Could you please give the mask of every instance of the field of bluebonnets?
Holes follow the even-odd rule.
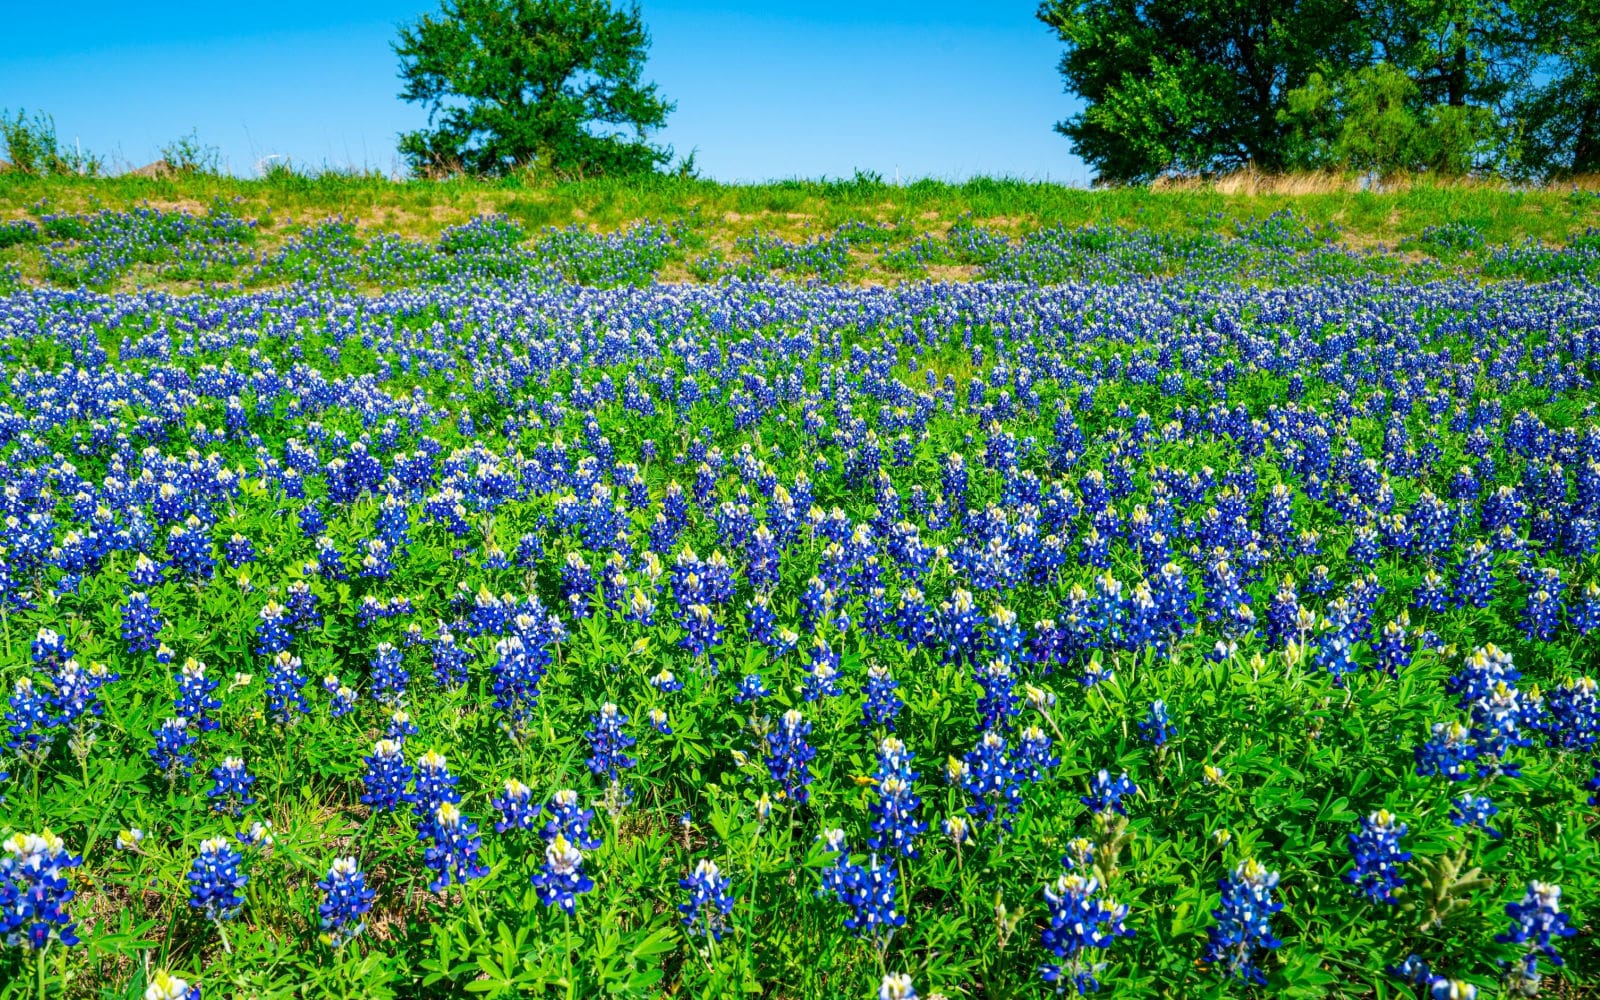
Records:
[[[45,202],[0,224],[0,622],[6,702],[0,835],[0,996],[560,996],[1025,997],[1096,992],[1134,996],[1582,996],[1600,977],[1592,920],[1600,911],[1600,698],[1600,231],[1576,229],[1564,243],[1492,243],[1470,223],[1433,225],[1397,246],[1355,246],[1290,211],[1192,229],[1057,225],[1007,232],[967,218],[913,236],[862,220],[797,240],[754,234],[714,247],[692,221],[541,230],[486,216],[419,240],[326,218],[267,242],[237,208],[55,211]]]

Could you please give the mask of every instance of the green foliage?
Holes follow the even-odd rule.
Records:
[[[1516,96],[1515,115],[1520,131],[1518,172],[1532,176],[1563,176],[1600,172],[1600,3],[1595,0],[1528,0],[1531,20],[1535,30],[1536,54],[1544,70],[1537,82]]]
[[[1060,68],[1068,89],[1085,99],[1086,109],[1056,126],[1104,181],[1144,181],[1168,173],[1208,172],[1251,164],[1272,171],[1286,166],[1285,125],[1278,119],[1288,91],[1304,84],[1322,60],[1355,61],[1363,42],[1359,23],[1338,0],[1270,0],[1260,3],[1233,0],[1201,5],[1172,0],[1135,5],[1109,0],[1045,0],[1037,15],[1067,46]]]
[[[67,174],[98,175],[103,167],[102,159],[77,148],[63,149],[59,143],[53,117],[40,111],[29,116],[25,109],[19,109],[13,118],[8,111],[0,110],[0,141],[5,145],[5,158],[11,170],[32,175],[60,175]]]
[[[169,170],[183,177],[190,177],[198,175],[213,175],[221,173],[221,154],[218,147],[200,142],[196,129],[164,145],[160,151],[162,160]]]
[[[1416,247],[1440,257],[1450,257],[1483,249],[1486,242],[1480,229],[1468,223],[1452,222],[1427,227],[1421,235],[1414,240],[1402,242],[1402,247]]]
[[[1356,4],[1317,0],[1193,5],[1170,0],[1130,5],[1114,0],[1045,0],[1038,13],[1067,46],[1060,68],[1068,90],[1083,98],[1084,109],[1057,127],[1105,181],[1142,181],[1168,174],[1205,174],[1248,166],[1268,171],[1304,169],[1393,173],[1425,171],[1451,177],[1484,170],[1547,178],[1600,169],[1600,4],[1593,0],[1378,0]]]
[[[1290,129],[1290,165],[1302,169],[1342,169],[1384,175],[1427,171],[1448,176],[1461,176],[1488,160],[1495,147],[1496,123],[1489,108],[1423,103],[1423,89],[1398,66],[1380,62],[1331,78],[1315,72],[1303,87],[1290,91],[1279,117]]]
[[[394,48],[401,60],[402,98],[428,107],[430,127],[401,135],[399,148],[416,174],[432,176],[461,171],[496,176],[529,169],[561,178],[639,174],[653,171],[669,162],[672,151],[649,144],[648,133],[662,126],[674,106],[641,77],[650,40],[637,7],[617,7],[608,0],[444,0],[441,10],[402,28]],[[692,161],[683,168],[692,176]]]

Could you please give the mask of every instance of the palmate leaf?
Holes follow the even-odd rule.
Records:
[[[1466,849],[1462,848],[1454,854],[1444,854],[1411,862],[1410,866],[1417,874],[1416,880],[1401,890],[1401,909],[1412,916],[1422,928],[1432,931],[1443,927],[1451,917],[1472,905],[1471,894],[1492,884],[1477,867],[1466,868]]]

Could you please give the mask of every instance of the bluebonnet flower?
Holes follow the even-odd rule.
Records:
[[[17,679],[8,701],[9,706],[5,715],[8,736],[7,745],[25,759],[38,764],[47,756],[54,740],[54,720],[49,693],[36,684],[32,677],[24,676]]]
[[[243,760],[237,757],[226,757],[222,764],[213,769],[211,773],[214,784],[207,792],[207,797],[212,799],[212,807],[214,811],[236,817],[240,815],[244,807],[254,804],[256,800],[250,793],[256,778],[248,773]]]
[[[994,656],[1009,663],[1020,662],[1023,656],[1024,636],[1015,613],[1003,607],[997,607],[991,615],[988,637],[990,648]]]
[[[926,831],[928,824],[918,819],[922,801],[912,788],[918,773],[911,768],[911,755],[902,741],[892,735],[880,742],[878,767],[875,776],[878,796],[870,805],[873,816],[869,846],[873,849],[912,858],[918,857],[914,839]]]
[[[119,831],[113,846],[119,851],[143,854],[142,843],[145,837],[145,832],[138,828],[130,828]]]
[[[222,702],[211,696],[220,683],[206,676],[207,665],[193,657],[188,657],[176,677],[179,694],[174,702],[174,710],[177,715],[188,720],[188,726],[198,733],[214,731],[219,727],[218,721],[211,717],[211,712],[222,707]]]
[[[940,830],[957,850],[959,855],[960,848],[973,840],[972,825],[964,816],[950,816],[941,821]]]
[[[1282,647],[1300,631],[1301,606],[1291,578],[1285,576],[1281,581],[1278,589],[1268,606],[1265,631],[1270,644],[1275,647]]]
[[[1345,876],[1345,880],[1358,888],[1370,901],[1396,904],[1395,890],[1405,884],[1398,867],[1411,859],[1412,853],[1400,849],[1399,842],[1407,830],[1406,824],[1400,823],[1386,810],[1378,810],[1362,820],[1358,831],[1349,835],[1349,844],[1354,866]]]
[[[403,667],[403,653],[389,642],[380,642],[371,661],[372,694],[380,704],[392,707],[403,705],[410,676],[409,672]]]
[[[1054,885],[1044,889],[1050,925],[1041,933],[1041,944],[1063,964],[1049,963],[1041,966],[1040,973],[1046,983],[1057,985],[1058,991],[1069,982],[1081,996],[1099,989],[1098,975],[1105,965],[1096,956],[1112,946],[1119,937],[1132,937],[1135,933],[1124,925],[1129,907],[1097,896],[1101,885],[1095,877],[1074,873],[1061,876]]]
[[[570,916],[574,913],[576,897],[593,889],[595,882],[582,871],[583,854],[558,833],[546,846],[546,860],[542,870],[531,877],[541,903],[547,906],[557,906]]]
[[[716,862],[700,859],[691,874],[679,881],[680,887],[689,893],[688,900],[678,906],[683,924],[689,934],[708,936],[714,941],[720,941],[727,929],[728,919],[735,903],[728,891],[732,880],[722,875]]]
[[[237,568],[255,559],[255,548],[249,539],[236,532],[224,544],[224,556],[231,567]]]
[[[395,568],[390,548],[381,538],[363,540],[364,551],[361,556],[359,575],[366,579],[386,580],[393,576]]]
[[[1137,723],[1141,738],[1158,748],[1164,747],[1175,733],[1175,728],[1170,722],[1164,700],[1156,700],[1151,703],[1145,719]]]
[[[16,833],[3,842],[4,857],[0,857],[0,941],[38,952],[44,950],[54,940],[69,948],[79,943],[75,922],[66,908],[75,895],[66,878],[66,871],[81,864],[82,858],[71,855],[60,838],[47,829],[41,834]]]
[[[175,525],[170,529],[167,548],[171,564],[182,574],[198,581],[208,580],[212,576],[214,564],[211,541],[197,516],[190,514],[184,525]]]
[[[1081,872],[1090,870],[1093,866],[1096,850],[1096,846],[1093,841],[1085,837],[1077,837],[1067,842],[1066,850],[1061,859],[1062,865],[1071,871],[1077,871]]]
[[[763,645],[771,646],[776,638],[775,633],[777,625],[776,615],[771,606],[770,598],[764,594],[756,594],[746,605],[745,621],[747,634],[751,641]]]
[[[592,719],[593,726],[586,734],[590,747],[588,765],[592,773],[598,776],[604,776],[613,781],[619,780],[619,771],[634,767],[637,760],[624,752],[636,744],[635,738],[627,734],[623,728],[628,719],[614,703],[606,702]]]
[[[1600,698],[1595,680],[1586,676],[1573,680],[1565,681],[1550,691],[1544,700],[1548,718],[1543,724],[1549,745],[1566,749],[1590,750],[1600,739]]]
[[[370,910],[376,893],[366,886],[364,873],[360,871],[355,857],[340,857],[333,862],[327,874],[317,885],[324,895],[319,907],[319,915],[322,932],[319,938],[328,946],[339,949],[361,934],[365,928],[364,916]]]
[[[771,645],[772,654],[774,659],[781,659],[798,648],[799,638],[798,634],[786,626],[778,629]]]
[[[202,991],[198,984],[192,985],[186,980],[172,975],[165,970],[158,970],[151,978],[143,994],[143,1000],[202,1000]]]
[[[1575,600],[1569,607],[1570,622],[1580,635],[1586,636],[1600,627],[1600,583],[1591,580],[1584,586],[1581,599]]]
[[[595,586],[592,570],[580,552],[569,552],[562,566],[561,573],[561,583],[563,596],[572,608],[574,616],[580,618],[588,617],[591,612]]]
[[[148,752],[158,768],[170,785],[180,777],[188,776],[194,765],[195,757],[189,750],[198,739],[198,735],[190,731],[187,719],[179,717],[166,719],[154,733],[156,746]]]
[[[424,853],[424,862],[437,876],[428,886],[432,892],[443,892],[453,880],[459,884],[486,876],[489,870],[477,861],[481,842],[477,834],[476,824],[462,814],[455,802],[447,800],[439,802],[426,823],[420,826],[418,837],[432,841]]]
[[[892,864],[882,864],[874,854],[867,866],[849,865],[836,891],[840,899],[850,910],[845,919],[846,928],[859,936],[868,936],[881,944],[886,942],[896,929],[904,925],[905,917],[897,908],[897,887],[898,867]]]
[[[826,697],[837,697],[841,693],[837,685],[839,656],[833,652],[824,638],[819,635],[814,638],[810,661],[806,664],[806,676],[802,688],[802,697],[804,701],[811,702]]]
[[[672,731],[667,713],[659,707],[651,707],[646,714],[652,728],[657,732],[663,735],[671,735]]]
[[[513,635],[496,641],[496,658],[490,669],[493,706],[506,714],[505,726],[514,739],[521,739],[527,715],[538,702],[541,684],[550,658],[547,651],[538,646],[525,643],[521,637]]]
[[[439,806],[443,804],[459,804],[462,798],[456,789],[459,779],[450,772],[446,758],[434,750],[429,750],[418,759],[415,770],[415,787],[411,797],[413,813],[424,827],[433,822]]]
[[[791,709],[784,714],[775,728],[768,732],[766,736],[769,754],[768,767],[772,779],[782,785],[781,795],[803,805],[809,797],[808,786],[812,779],[808,764],[817,753],[806,739],[813,727],[797,710]]]
[[[504,794],[491,800],[491,805],[500,813],[500,819],[495,822],[495,833],[504,833],[509,830],[520,829],[524,830],[533,829],[540,812],[540,806],[531,802],[532,792],[530,787],[515,779],[507,779],[504,785]]]
[[[1451,980],[1437,975],[1421,957],[1412,952],[1400,965],[1388,967],[1389,973],[1402,979],[1414,986],[1427,988],[1430,1000],[1475,1000],[1478,988],[1461,980]]]
[[[1086,689],[1092,688],[1101,683],[1109,682],[1115,679],[1114,667],[1103,660],[1096,654],[1084,664],[1083,672],[1079,679],[1079,683]],[[1219,640],[1219,647],[1225,644]],[[1226,641],[1231,644],[1231,639]]]
[[[1007,661],[995,659],[976,672],[975,678],[982,692],[977,703],[978,719],[976,727],[981,731],[993,730],[1009,726],[1012,718],[1021,712],[1021,699],[1015,692],[1016,679]]]
[[[1137,794],[1139,790],[1137,785],[1131,781],[1126,771],[1114,780],[1106,769],[1100,769],[1091,780],[1089,794],[1080,797],[1080,801],[1097,815],[1112,812],[1127,816],[1126,809],[1121,802],[1124,797]]]
[[[135,560],[135,564],[129,575],[130,582],[136,586],[143,587],[155,587],[160,585],[164,578],[161,566],[152,560],[144,553],[140,553]]]
[[[98,720],[105,710],[98,690],[120,675],[109,673],[103,664],[93,663],[85,670],[74,657],[50,663],[50,687],[49,704],[56,712],[48,721],[49,727],[69,730],[68,748],[81,762],[85,761],[97,739]]]
[[[663,693],[675,693],[683,689],[683,683],[677,679],[670,669],[664,668],[651,678],[650,683],[657,690]]]
[[[411,800],[406,788],[412,777],[412,769],[405,763],[402,745],[392,740],[384,739],[377,742],[371,755],[364,758],[367,767],[364,777],[364,791],[359,800],[376,810],[391,811]]]
[[[163,628],[163,622],[159,611],[152,606],[147,595],[142,592],[131,592],[121,609],[122,622],[121,632],[124,643],[130,654],[155,650],[159,642],[159,635]]]
[[[1518,627],[1532,640],[1540,642],[1549,642],[1553,640],[1560,623],[1563,606],[1558,592],[1554,592],[1539,585],[1529,592]]]
[[[918,995],[915,990],[912,978],[908,975],[903,973],[886,973],[881,980],[878,995],[878,1000],[918,1000]]]
[[[1468,765],[1478,758],[1478,747],[1467,727],[1458,722],[1434,723],[1430,740],[1415,748],[1416,772],[1419,776],[1439,775],[1454,781],[1466,780],[1470,776]]]
[[[880,664],[873,664],[868,669],[862,685],[863,700],[861,726],[879,725],[893,731],[897,716],[905,704],[896,692],[897,684],[886,667]]]
[[[287,610],[275,601],[269,600],[261,609],[258,616],[260,620],[256,628],[256,651],[259,655],[273,656],[289,648],[293,638],[286,625]]]
[[[1476,649],[1464,659],[1461,670],[1446,680],[1446,691],[1459,696],[1458,706],[1467,710],[1475,702],[1491,696],[1499,682],[1512,686],[1522,676],[1515,667],[1511,655],[1491,643]]]
[[[1091,524],[1081,536],[1079,542],[1079,559],[1083,564],[1107,570],[1110,566],[1110,540]]]
[[[967,813],[982,822],[997,822],[1002,806],[1008,815],[1015,814],[1021,807],[1020,777],[1009,754],[1006,739],[995,731],[988,731],[981,736],[976,746],[960,760],[952,758],[947,762],[947,776],[953,784],[958,784],[974,799],[967,807]],[[1009,829],[1010,819],[1002,821],[1003,828]]]
[[[252,848],[268,846],[276,842],[271,832],[271,822],[252,821],[249,827],[236,833],[235,837],[241,844]]]
[[[722,626],[716,619],[710,607],[702,602],[689,607],[684,623],[685,633],[680,645],[696,658],[704,655],[713,666],[715,662],[714,651],[721,645],[723,630]]]
[[[1506,905],[1506,913],[1513,922],[1506,932],[1495,935],[1494,941],[1523,946],[1524,954],[1521,964],[1514,964],[1507,973],[1515,995],[1531,995],[1526,989],[1531,986],[1535,992],[1539,981],[1538,961],[1541,956],[1547,958],[1557,967],[1564,965],[1564,959],[1556,950],[1556,940],[1577,934],[1577,929],[1569,925],[1568,916],[1559,910],[1560,886],[1533,880],[1529,883],[1523,899]]]
[[[300,671],[302,660],[286,651],[281,651],[273,657],[268,669],[267,688],[268,712],[273,721],[280,726],[293,726],[301,716],[309,711],[309,705],[301,691],[307,680]]]
[[[390,713],[388,722],[385,729],[385,738],[392,740],[403,745],[408,738],[415,735],[419,732],[418,728],[411,720],[409,714],[403,709],[396,708]]]
[[[286,596],[286,616],[290,627],[297,632],[303,633],[322,624],[322,616],[318,608],[318,597],[305,581],[294,581],[288,585]]]
[[[1443,612],[1449,607],[1450,599],[1445,587],[1443,578],[1435,571],[1430,569],[1425,572],[1422,582],[1413,595],[1413,601],[1418,608],[1435,613]]]
[[[943,657],[945,662],[960,664],[976,661],[981,642],[979,629],[983,619],[976,608],[973,596],[969,591],[957,588],[949,600],[941,603],[938,618],[938,635],[944,644]]]
[[[1500,839],[1501,833],[1489,825],[1489,820],[1499,812],[1498,808],[1489,797],[1465,793],[1451,800],[1450,820],[1455,827],[1472,826],[1482,829],[1494,839]]]
[[[1269,871],[1257,861],[1250,859],[1240,864],[1233,874],[1219,882],[1222,892],[1220,906],[1211,912],[1217,923],[1210,929],[1203,959],[1207,964],[1220,965],[1227,974],[1247,983],[1265,984],[1266,979],[1258,964],[1258,950],[1276,950],[1282,943],[1271,930],[1271,916],[1281,910],[1283,904],[1272,897],[1279,880],[1278,873]]]
[[[354,710],[356,694],[354,690],[343,683],[336,675],[330,674],[324,677],[322,683],[323,690],[330,695],[329,710],[331,718],[341,718]]]
[[[200,911],[205,918],[214,922],[230,921],[238,912],[244,901],[239,892],[248,882],[248,875],[239,871],[244,858],[224,837],[205,839],[187,875],[190,886],[189,905]]]
[[[599,838],[591,836],[589,828],[595,811],[581,807],[577,791],[565,789],[555,792],[544,811],[549,817],[540,835],[548,842],[560,835],[581,850],[592,850],[600,846]]]
[[[1042,781],[1047,773],[1059,764],[1059,759],[1053,750],[1052,740],[1039,725],[1033,724],[1023,728],[1018,734],[1017,748],[1013,763],[1017,777],[1030,781]]]
[[[762,678],[757,674],[749,674],[742,679],[733,699],[736,704],[746,704],[769,696],[770,692],[765,686]]]
[[[343,555],[330,538],[325,534],[316,539],[316,560],[305,568],[307,575],[320,575],[327,579],[338,581],[347,580],[349,575],[344,563]]]
[[[838,894],[842,891],[843,885],[851,870],[850,851],[845,842],[845,830],[835,828],[824,830],[817,836],[822,843],[822,850],[834,855],[834,863],[822,870],[822,887],[815,893],[819,900],[830,893]]]
[[[1459,607],[1488,608],[1493,602],[1495,582],[1492,563],[1493,553],[1485,543],[1479,540],[1468,546],[1456,570],[1453,588],[1454,599]]]
[[[468,671],[469,653],[457,645],[453,634],[447,629],[441,628],[439,635],[431,644],[433,659],[433,674],[435,682],[440,688],[458,688],[465,684],[469,678]]]
[[[1378,667],[1393,678],[1410,665],[1414,650],[1408,639],[1409,614],[1402,610],[1400,617],[1385,624],[1373,646],[1378,659]]]

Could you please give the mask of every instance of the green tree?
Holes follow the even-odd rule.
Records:
[[[1405,72],[1417,86],[1416,102],[1424,106],[1501,108],[1505,100],[1527,79],[1531,39],[1519,10],[1511,0],[1358,0],[1357,14],[1371,43],[1367,59],[1347,69],[1357,70],[1368,64],[1388,64]]]
[[[531,168],[564,178],[649,172],[669,162],[672,150],[650,144],[648,134],[662,126],[675,105],[660,96],[655,85],[641,80],[650,39],[637,6],[615,6],[608,0],[443,0],[441,11],[402,27],[394,48],[401,61],[402,98],[429,106],[429,128],[402,134],[399,147],[415,173],[430,174],[461,170],[476,174],[500,174]]]
[[[1274,171],[1287,165],[1287,139],[1291,126],[1279,119],[1289,93],[1329,61],[1346,66],[1360,61],[1368,43],[1350,0],[1104,0],[1045,0],[1037,15],[1066,45],[1060,68],[1068,90],[1083,98],[1084,110],[1056,126],[1104,181],[1143,181],[1167,173],[1211,172],[1250,165]]]
[[[1518,102],[1532,91],[1540,39],[1547,41],[1546,61],[1574,71],[1554,75],[1545,104],[1523,103],[1523,113],[1552,123],[1545,131],[1553,139],[1572,121],[1563,97],[1587,91],[1595,75],[1564,41],[1593,31],[1593,0],[1477,0],[1231,0],[1196,5],[1185,0],[1046,0],[1038,14],[1068,46],[1061,67],[1068,89],[1084,99],[1084,111],[1057,126],[1105,179],[1142,180],[1162,174],[1218,171],[1249,164],[1265,169],[1331,168],[1376,171],[1423,170],[1453,174],[1506,164],[1516,152]]]
[[[1491,109],[1477,105],[1427,104],[1418,81],[1395,65],[1381,61],[1331,78],[1315,72],[1305,86],[1289,91],[1280,120],[1288,126],[1286,165],[1298,169],[1347,169],[1383,175],[1426,171],[1448,176],[1460,176],[1492,160],[1496,153],[1497,121]]]
[[[1546,178],[1600,172],[1600,0],[1528,0],[1528,18],[1540,71],[1535,82],[1516,96],[1515,115],[1519,130],[1518,172]]]

